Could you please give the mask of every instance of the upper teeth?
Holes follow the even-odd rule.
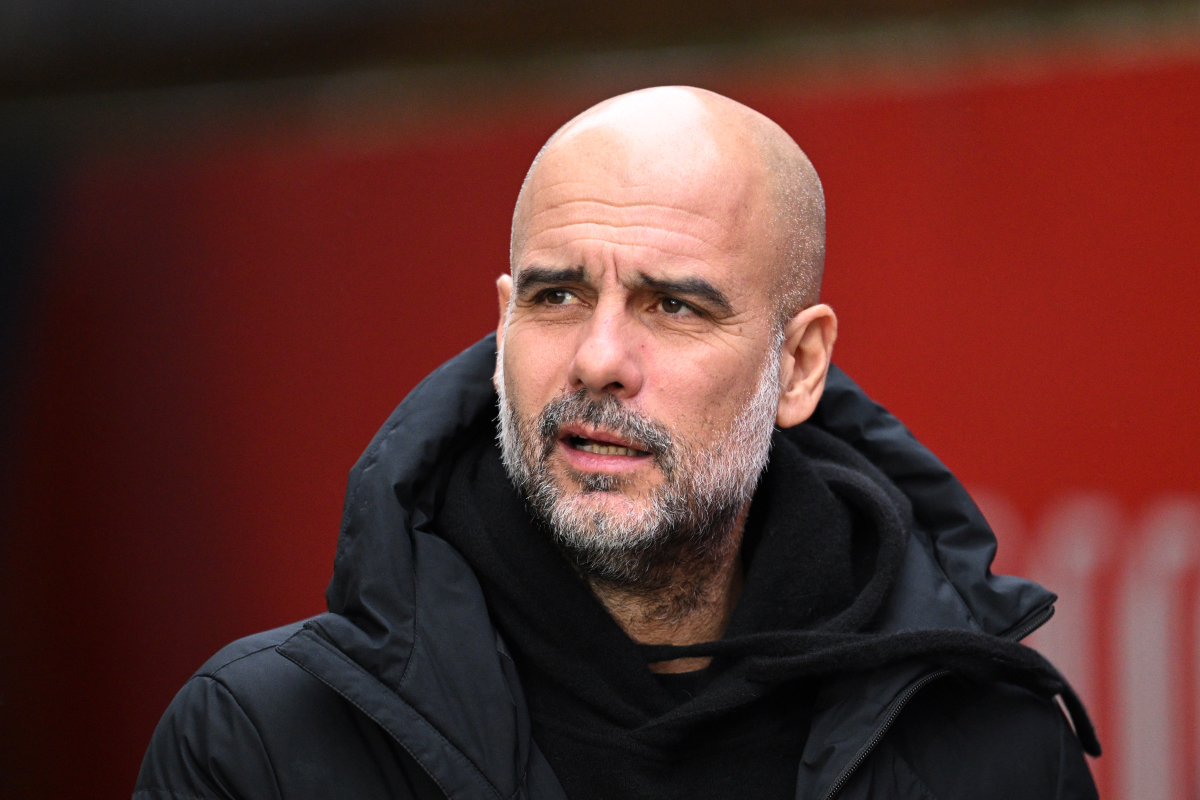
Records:
[[[596,454],[630,456],[639,455],[638,451],[628,447],[612,445],[605,445],[589,441],[575,445],[577,449]]]

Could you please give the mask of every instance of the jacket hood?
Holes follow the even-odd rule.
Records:
[[[330,613],[308,624],[311,630],[416,712],[412,720],[397,720],[393,732],[450,796],[555,796],[562,794],[528,736],[529,722],[515,668],[490,623],[478,581],[457,551],[433,533],[433,521],[454,455],[477,436],[495,437],[495,394],[492,381],[496,355],[495,337],[491,334],[427,376],[392,413],[350,473],[332,579],[326,593]],[[878,480],[892,484],[909,500],[915,525],[893,593],[874,626],[882,632],[935,628],[966,630],[1020,639],[1050,616],[1055,596],[1029,580],[990,573],[997,540],[963,486],[897,419],[867,397],[843,372],[832,366],[823,398],[807,426],[817,426],[852,447],[878,469]],[[432,742],[450,743],[453,759],[439,751]],[[485,698],[508,697],[503,709]],[[529,786],[539,774],[543,791]],[[518,750],[495,744],[518,741]]]
[[[403,638],[402,629],[411,625],[414,586],[403,580],[412,547],[397,531],[428,531],[448,459],[470,435],[494,436],[495,393],[492,382],[496,354],[494,333],[489,335],[426,377],[392,413],[350,473],[332,580],[326,593],[329,610],[349,617],[375,640],[387,631]],[[910,500],[915,521],[916,554],[931,557],[927,565],[912,557],[908,568],[918,572],[901,577],[908,589],[932,578],[938,600],[956,611],[939,615],[942,624],[1011,637],[1052,607],[1054,594],[1023,578],[992,574],[990,567],[998,546],[992,530],[960,481],[892,415],[872,400],[840,369],[832,365],[824,394],[813,417],[803,425],[819,427],[855,448]],[[892,609],[880,625],[881,630],[913,628],[901,609]]]

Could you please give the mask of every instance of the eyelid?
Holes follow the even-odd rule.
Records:
[[[573,290],[568,289],[558,286],[546,286],[538,287],[534,286],[527,289],[524,296],[529,299],[536,300],[544,299],[547,295],[553,292],[568,292],[575,294]]]
[[[552,286],[537,291],[532,298],[532,302],[540,303],[546,300],[550,294],[559,293],[569,295],[581,304],[585,302],[579,291],[573,289],[560,286]]]
[[[528,286],[518,295],[524,299],[531,299],[536,300],[542,298],[549,292],[555,290],[552,288],[533,286]]]
[[[655,304],[656,306],[667,300],[675,301],[683,306],[694,315],[705,317],[709,316],[707,311],[691,301],[685,300],[673,295],[663,294],[657,298]],[[680,316],[676,314],[672,316]]]

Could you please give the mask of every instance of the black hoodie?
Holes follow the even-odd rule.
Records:
[[[565,798],[564,788],[537,744],[519,671],[493,622],[479,579],[462,555],[436,531],[457,456],[473,443],[494,437],[494,338],[490,336],[429,375],[397,408],[352,471],[328,601],[329,614],[235,642],[204,665],[173,700],[151,741],[134,793],[138,798],[332,797]],[[955,658],[920,658],[932,636],[950,656],[964,653],[963,638],[1017,641],[1050,617],[1054,596],[1034,583],[989,573],[996,542],[977,508],[955,478],[895,420],[835,368],[810,428],[819,428],[853,448],[911,502],[911,522],[891,587],[872,616],[869,630],[901,644],[870,667],[823,680],[813,697],[796,773],[796,798],[1093,797],[1095,792],[1077,740],[1054,702],[1020,685],[1023,665],[1008,663],[1005,645],[991,677],[955,676]],[[766,664],[795,675],[813,667],[778,642],[758,642],[779,657]],[[1099,750],[1080,708],[1075,722],[1088,748]],[[914,635],[927,645],[912,648]]]

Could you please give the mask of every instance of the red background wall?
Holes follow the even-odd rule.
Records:
[[[368,148],[287,128],[268,138],[232,134],[164,152],[87,150],[67,166],[48,235],[20,390],[2,596],[10,646],[4,658],[7,770],[16,796],[128,796],[149,734],[175,690],[213,651],[233,638],[319,612],[331,567],[346,472],[389,411],[426,372],[488,331],[495,321],[493,278],[505,268],[510,209],[526,167],[546,135],[586,104],[535,99],[481,129],[448,116]],[[1200,303],[1200,59],[1163,59],[1135,65],[1070,60],[1031,75],[1019,69],[938,86],[799,90],[793,74],[727,82],[719,88],[778,120],[810,154],[827,187],[829,228],[826,297],[841,317],[836,361],[901,418],[969,484],[1002,494],[1027,524],[1066,492],[1095,489],[1133,511],[1162,494],[1200,492],[1196,310]],[[1031,543],[1016,537],[1001,552],[1007,568],[1019,569]],[[1100,781],[1110,784],[1121,754],[1099,761]],[[1116,722],[1104,698],[1096,711],[1103,733]]]

